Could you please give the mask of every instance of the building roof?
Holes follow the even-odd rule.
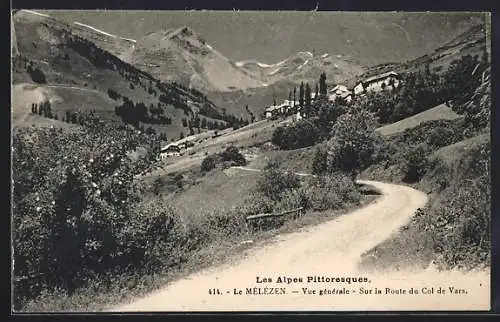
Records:
[[[286,106],[290,106],[290,104],[286,102],[284,103],[283,103],[279,105],[267,107],[265,111],[267,112],[271,112],[277,109],[279,109]]]
[[[171,143],[161,148],[162,153],[163,151],[174,150],[172,149],[177,150],[179,150],[180,149],[178,145],[174,143]]]
[[[329,90],[330,93],[335,92],[340,90],[341,91],[349,91],[347,87],[344,85],[339,84],[333,87],[333,88]]]
[[[362,83],[369,83],[382,79],[386,78],[390,76],[394,76],[399,77],[399,76],[400,75],[393,71],[388,71],[390,72],[382,73],[384,74],[375,75],[358,82],[357,84]]]

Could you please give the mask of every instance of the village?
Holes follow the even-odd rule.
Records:
[[[349,105],[353,100],[353,96],[362,96],[369,92],[378,92],[390,88],[399,88],[401,76],[393,71],[392,71],[381,74],[377,75],[358,81],[352,90],[345,85],[339,84],[328,90],[327,99],[331,102],[340,102],[343,104]],[[280,104],[266,107],[265,114],[266,119],[273,119],[281,116],[294,114],[297,121],[307,116],[300,105],[298,101],[291,101],[287,99]],[[311,97],[313,102],[316,98],[317,93],[312,92]]]
[[[369,92],[378,92],[387,89],[394,89],[400,87],[401,78],[399,74],[393,71],[380,74],[372,76],[356,82],[354,87],[350,90],[346,85],[338,84],[334,86],[327,91],[327,98],[329,102],[341,102],[341,104],[350,105],[355,96],[362,96]],[[222,132],[212,131],[209,131],[195,135],[192,135],[168,144],[162,147],[160,154],[161,159],[180,156],[189,151],[196,145],[211,138],[215,138],[223,134]],[[281,104],[274,104],[265,108],[264,116],[266,120],[275,120],[279,118],[293,116],[292,121],[296,122],[308,117],[303,107],[299,104],[299,100],[293,99],[284,99]],[[313,102],[320,96],[315,92],[311,92],[311,101]]]

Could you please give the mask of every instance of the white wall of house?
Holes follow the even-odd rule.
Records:
[[[370,82],[365,88],[367,92],[378,92],[383,90],[384,88],[383,84],[385,84],[385,88],[389,88],[393,86],[390,85],[392,79],[395,87],[399,87],[400,83],[398,79],[392,76],[372,82]],[[354,87],[354,93],[357,95],[363,93],[364,89],[362,83],[360,83]]]
[[[363,93],[363,85],[361,83],[357,84],[354,88],[354,93],[355,95],[359,95],[359,94]]]

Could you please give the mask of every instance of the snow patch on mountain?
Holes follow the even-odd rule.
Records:
[[[74,24],[80,26],[90,29],[98,33],[105,35],[109,37],[122,39],[125,40],[136,43],[136,40],[134,39],[127,38],[121,37],[111,34],[99,29],[89,25],[78,22],[75,21]]]
[[[50,16],[31,10],[24,9],[23,11],[29,13],[40,16],[48,18],[50,18]]]
[[[111,34],[104,31],[88,25],[78,22],[75,21],[74,24],[91,29],[92,30],[107,36],[115,38],[119,38],[115,35]]]
[[[297,70],[301,70],[309,61],[310,60],[306,60],[303,64],[297,67]]]
[[[279,67],[269,73],[267,74],[269,75],[273,75],[277,73],[279,71],[280,71],[281,68]]]

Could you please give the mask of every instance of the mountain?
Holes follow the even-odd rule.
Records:
[[[301,11],[273,10],[263,11],[173,10],[127,11],[125,15],[121,10],[51,10],[42,12],[70,22],[77,21],[96,27],[110,33],[139,40],[147,33],[164,29],[178,29],[185,25],[200,33],[207,42],[229,59],[236,62],[252,58],[267,64],[278,62],[301,51],[310,51],[319,55],[326,53],[355,57],[360,65],[367,67],[383,63],[405,61],[429,53],[456,36],[478,21],[484,21],[486,14],[482,12],[460,11],[448,12],[344,11]]]
[[[176,81],[186,86],[196,88],[203,91],[224,91],[244,90],[252,88],[265,87],[278,81],[287,80],[295,82],[316,80],[322,71],[326,71],[336,82],[363,72],[362,68],[336,57],[325,54],[314,58],[311,52],[300,52],[278,63],[272,65],[261,63],[256,60],[234,62],[227,58],[191,29],[187,27],[182,27],[174,30],[164,30],[150,33],[138,41],[133,49],[123,56],[124,60],[138,67],[147,71],[156,77],[165,81]]]
[[[307,50],[306,52],[299,52],[286,59],[271,65],[252,60],[236,62],[236,65],[259,77],[267,84],[271,84],[279,81],[286,80],[296,83],[303,81],[313,84],[318,80],[319,76],[322,72],[326,73],[331,81],[335,83],[343,81],[343,80],[363,73],[364,69],[356,64],[349,62],[340,55],[334,56],[328,53],[316,56]]]
[[[108,41],[107,36],[86,27],[78,27],[41,15],[22,9],[12,17],[14,40],[19,54],[12,60],[12,110],[14,125],[24,125],[34,123],[41,118],[31,114],[31,107],[34,102],[40,106],[45,102],[50,102],[53,118],[68,120],[69,115],[93,113],[102,119],[121,121],[137,121],[139,126],[146,128],[150,127],[175,139],[182,133],[186,134],[190,131],[183,124],[183,119],[189,119],[196,113],[210,122],[215,122],[219,125],[227,123],[228,117],[219,112],[218,108],[199,91],[188,89],[177,84],[162,82],[151,75],[123,61],[115,55],[99,46],[91,40],[100,41],[117,50],[122,41],[112,42]],[[127,104],[125,110],[125,101],[132,101],[132,106]],[[123,106],[122,110],[116,110],[117,106]],[[82,38],[83,32],[88,37]]]
[[[239,68],[215,49],[188,27],[184,27],[174,30],[163,30],[150,33],[138,41],[135,46],[124,56],[124,60],[150,73],[163,81],[174,81],[189,87],[193,87],[202,90],[217,90],[224,91],[263,86],[259,78]]]

